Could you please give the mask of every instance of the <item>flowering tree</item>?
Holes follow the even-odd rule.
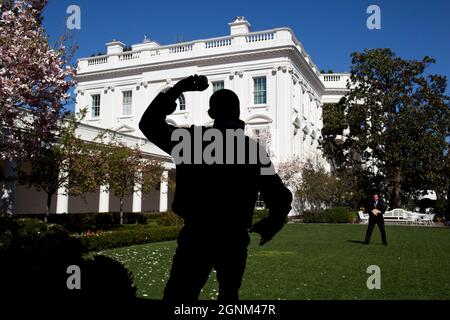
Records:
[[[47,36],[42,27],[42,12],[48,0],[5,0],[0,3],[0,159],[18,161],[31,158],[43,147],[53,142],[58,128],[58,121],[62,116],[64,103],[69,99],[68,90],[74,83],[75,68],[68,66],[67,48],[61,45],[57,48],[53,48],[49,45]]]
[[[96,192],[98,189],[97,168],[102,167],[105,161],[100,154],[98,145],[81,140],[75,133],[79,123],[84,116],[84,113],[78,115],[72,114],[65,119],[58,134],[57,142],[47,147],[42,147],[38,156],[34,158],[32,162],[19,164],[19,180],[30,187],[35,187],[37,190],[45,192],[47,196],[46,203],[46,214],[49,214],[53,197],[60,188],[64,188],[70,196],[82,196],[87,192]]]
[[[310,160],[302,161],[298,158],[293,158],[278,164],[278,174],[284,183],[296,196],[297,204],[304,208],[317,209],[322,207],[339,206],[349,206],[353,207],[357,206],[358,192],[355,179],[356,178],[344,171],[338,172],[328,172],[321,164],[315,164]],[[293,205],[297,210],[297,207]]]
[[[285,161],[279,163],[277,167],[278,174],[283,182],[291,191],[295,191],[301,183],[301,172],[303,165],[302,161],[297,157],[292,158],[292,159]]]
[[[302,175],[301,175],[303,164],[301,160],[297,157],[293,158],[279,163],[278,162],[277,169],[278,174],[283,182],[293,194],[296,194],[298,189],[301,184],[302,180]],[[292,207],[295,213],[295,214],[299,214],[298,209],[299,211],[298,204],[298,198],[294,197]]]
[[[125,197],[130,196],[138,189],[143,193],[147,193],[153,190],[160,181],[163,171],[163,167],[161,161],[147,157],[138,147],[131,148],[117,138],[114,132],[106,130],[96,140],[100,140],[98,157],[105,160],[103,164],[98,166],[96,174],[99,184],[106,186],[108,191],[110,191],[120,200],[120,223],[123,224],[123,206]]]

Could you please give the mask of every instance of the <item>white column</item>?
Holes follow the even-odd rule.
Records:
[[[57,192],[56,211],[57,214],[61,214],[68,213],[68,204],[69,198],[67,186],[68,183],[65,183],[59,188]],[[60,171],[60,176],[68,174],[63,170]]]
[[[141,212],[142,210],[142,188],[141,184],[137,183],[135,185],[135,190],[133,194],[132,205],[132,212]]]
[[[1,195],[1,211],[0,213],[8,215],[12,215],[15,213],[16,199],[16,183],[17,179],[16,164],[14,161],[6,161],[3,173],[5,180],[3,188],[3,191]]]
[[[109,212],[109,199],[110,193],[109,195],[108,185],[102,185],[100,186],[99,197],[99,208],[98,212]]]
[[[168,171],[166,170],[165,169],[161,177],[160,190],[160,200],[159,211],[162,212],[166,212],[168,208]]]
[[[69,199],[67,187],[63,186],[58,189],[57,193],[56,212],[57,214],[61,214],[68,213],[68,201]]]

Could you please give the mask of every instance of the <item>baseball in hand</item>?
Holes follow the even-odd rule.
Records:
[[[207,77],[206,76],[198,75],[195,74],[179,81],[175,86],[181,91],[183,92],[188,91],[203,91],[209,86]]]

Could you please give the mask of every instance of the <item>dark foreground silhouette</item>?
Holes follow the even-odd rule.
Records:
[[[214,121],[213,128],[192,126],[183,130],[192,142],[176,158],[176,188],[172,208],[175,213],[184,218],[185,224],[179,235],[177,248],[173,261],[170,277],[166,286],[163,299],[167,301],[191,301],[196,300],[212,269],[216,269],[219,286],[218,300],[237,301],[246,262],[249,239],[248,231],[261,234],[261,245],[268,241],[283,227],[287,215],[291,208],[292,194],[283,184],[271,165],[260,158],[255,162],[251,161],[253,144],[257,146],[257,150],[268,158],[263,147],[244,135],[245,146],[243,150],[235,146],[230,150],[223,142],[223,148],[213,151],[213,155],[223,154],[223,159],[229,157],[235,161],[210,163],[194,161],[201,156],[211,142],[201,142],[200,148],[194,144],[196,134],[203,136],[210,134],[209,130],[222,133],[224,137],[227,129],[243,130],[245,123],[239,119],[240,111],[239,100],[236,94],[229,90],[223,89],[216,92],[211,96],[208,114]],[[167,91],[159,93],[146,110],[139,124],[139,128],[149,140],[169,154],[179,147],[179,141],[171,141],[172,134],[179,129],[166,123],[166,117],[176,109],[176,101],[184,91],[204,91],[208,86],[207,77],[194,75],[182,80]],[[269,211],[269,216],[252,226],[252,216],[259,191]],[[237,161],[244,151],[244,163],[239,161]]]
[[[54,301],[83,304],[91,302],[105,302],[120,301],[124,303],[135,301],[136,288],[133,283],[133,276],[122,264],[108,257],[102,256],[96,256],[88,259],[82,256],[86,251],[79,238],[71,237],[67,230],[60,225],[45,223],[35,219],[0,218],[0,296],[5,305],[11,302],[50,302]],[[81,286],[77,289],[69,289],[67,284],[72,272],[67,273],[68,266],[78,266],[81,272],[80,276]]]

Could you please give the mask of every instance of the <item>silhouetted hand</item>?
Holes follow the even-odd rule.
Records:
[[[207,77],[202,75],[198,75],[196,74],[181,80],[175,84],[174,88],[179,91],[181,92],[192,91],[203,91],[209,86]]]
[[[262,219],[253,225],[249,231],[250,232],[255,232],[259,234],[260,234],[261,238],[259,245],[261,246],[270,241],[277,232],[280,231],[284,224],[284,220],[283,222],[274,221],[274,220],[268,217]]]

